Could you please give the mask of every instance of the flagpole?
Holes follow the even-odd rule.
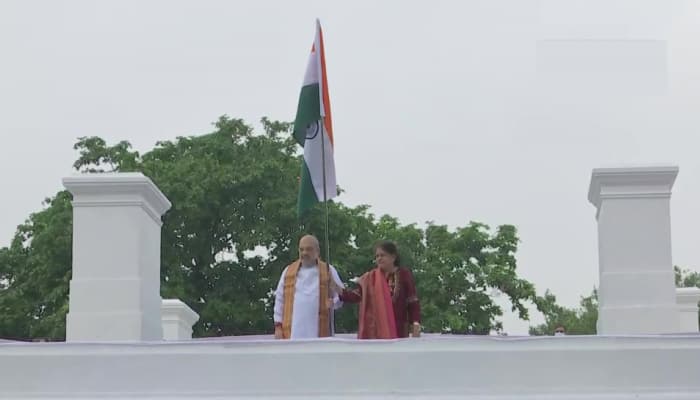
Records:
[[[329,238],[329,212],[327,198],[327,181],[326,177],[325,144],[325,133],[323,127],[323,120],[322,118],[321,139],[322,158],[323,182],[323,192],[325,211],[325,231],[326,253],[326,258],[328,263],[331,263],[330,247]]]
[[[329,266],[331,265],[330,243],[329,232],[329,211],[327,195],[327,187],[325,153],[325,122],[322,116],[320,123],[321,127],[320,131],[321,135],[321,139],[323,182],[323,191],[325,214],[325,233],[326,255],[326,260]],[[335,310],[333,302],[333,298],[332,291],[328,291],[331,299],[331,308],[329,311],[330,336],[334,336],[335,329],[334,318]],[[330,273],[329,279],[334,279],[333,274]]]
[[[316,21],[317,29],[317,35],[315,41],[318,41],[316,49],[318,55],[316,59],[318,63],[317,66],[319,73],[320,117],[319,126],[319,132],[321,136],[322,169],[323,189],[323,198],[325,213],[325,221],[324,225],[326,250],[326,261],[330,268],[331,262],[329,226],[329,211],[327,185],[325,137],[326,135],[326,111],[324,106],[325,74],[323,63],[324,52],[320,21],[317,17]],[[329,313],[330,336],[334,336],[335,327],[334,318],[335,308],[333,302],[333,291],[329,291],[331,306]],[[334,279],[334,275],[329,271],[329,279]],[[330,125],[330,115],[328,121]]]

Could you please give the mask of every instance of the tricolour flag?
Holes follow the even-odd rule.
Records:
[[[301,170],[300,188],[298,200],[298,213],[300,217],[317,202],[329,200],[337,196],[334,154],[333,135],[323,39],[320,23],[317,19],[315,39],[309,57],[299,98],[298,107],[294,125],[294,134],[296,141],[304,148],[304,159]]]

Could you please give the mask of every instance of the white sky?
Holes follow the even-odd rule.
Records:
[[[159,140],[211,131],[211,123],[224,114],[256,122],[263,116],[292,121],[316,18],[320,18],[324,28],[334,124],[338,183],[347,191],[340,199],[350,205],[369,203],[376,214],[389,213],[407,223],[431,220],[454,227],[475,220],[493,225],[508,223],[518,226],[522,242],[518,255],[520,274],[543,290],[550,287],[565,305],[574,305],[597,283],[597,242],[593,207],[586,200],[591,168],[624,164],[672,163],[681,167],[672,201],[674,263],[700,269],[696,228],[700,219],[700,45],[700,0],[507,0],[406,2],[402,1],[259,1],[1,1],[0,8],[0,174],[3,192],[0,202],[0,246],[8,244],[18,223],[40,208],[42,199],[61,189],[60,179],[69,173],[77,154],[71,149],[78,136],[97,135],[111,142],[127,139],[140,151],[147,151]],[[506,329],[510,334],[525,333],[528,324],[506,317]]]

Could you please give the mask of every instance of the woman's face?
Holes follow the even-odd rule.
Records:
[[[381,248],[377,248],[375,251],[375,262],[379,268],[385,271],[391,271],[394,267],[394,263],[396,256],[386,252]]]

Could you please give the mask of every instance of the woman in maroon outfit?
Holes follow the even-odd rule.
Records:
[[[358,334],[358,339],[381,339],[404,338],[409,336],[409,331],[414,338],[420,336],[420,306],[412,273],[409,269],[400,265],[400,259],[396,245],[390,241],[382,241],[375,246],[375,257],[376,267],[360,277],[358,289],[352,290],[342,289],[340,299],[344,302],[360,304],[360,310]]]

